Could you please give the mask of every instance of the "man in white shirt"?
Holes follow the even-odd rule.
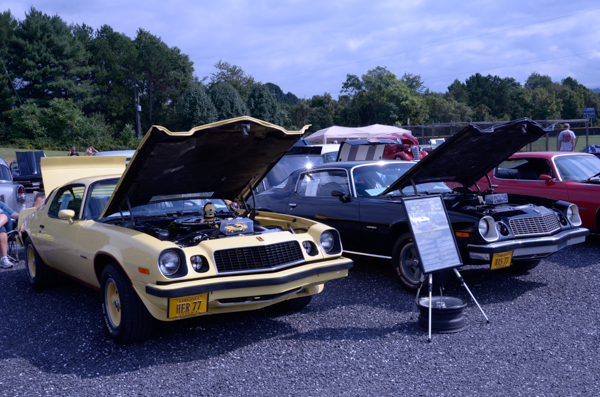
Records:
[[[567,123],[564,124],[565,130],[561,131],[558,137],[559,151],[574,151],[576,137],[573,131],[570,130],[570,125]]]

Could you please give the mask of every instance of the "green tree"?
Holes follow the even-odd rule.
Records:
[[[422,80],[421,75],[415,75],[408,73],[404,73],[401,80],[413,93],[417,93],[422,94],[426,89],[426,88]]]
[[[11,63],[10,72],[20,83],[17,91],[21,97],[34,100],[36,104],[47,105],[54,98],[72,99],[79,103],[84,103],[91,100],[93,91],[89,81],[85,80],[85,76],[90,72],[91,68],[88,64],[89,55],[81,43],[73,36],[69,27],[58,15],[51,17],[37,10],[32,7],[24,20],[20,21],[11,42]]]
[[[551,119],[559,118],[562,108],[562,102],[560,99],[556,100],[554,92],[549,92],[544,88],[538,88],[531,90],[532,118],[536,120]]]
[[[265,85],[269,90],[273,94],[274,94],[276,98],[279,103],[284,103],[290,106],[296,105],[299,101],[297,96],[290,92],[285,95],[279,86],[272,83],[266,83]]]
[[[246,103],[250,116],[262,120],[278,125],[282,125],[283,121],[281,115],[281,111],[276,98],[269,90],[266,86],[260,85],[255,85],[250,88],[246,101]]]
[[[211,86],[209,90],[210,97],[217,111],[217,120],[223,120],[233,118],[249,114],[245,104],[236,89],[230,84],[226,82],[221,82]]]
[[[330,127],[339,123],[339,118],[341,106],[337,101],[333,100],[332,96],[328,93],[324,93],[323,95],[314,95],[308,103],[311,110],[308,116],[308,124],[312,125],[311,130],[316,131],[321,129]]]
[[[224,82],[229,83],[239,94],[242,98],[246,98],[250,91],[250,88],[257,83],[251,75],[246,74],[241,67],[240,67],[221,60],[214,65],[217,70],[217,72],[211,74],[209,87]]]
[[[469,106],[464,103],[458,101],[450,95],[446,97],[440,94],[430,93],[423,96],[428,110],[426,122],[441,122],[464,121],[472,120],[475,113]]]
[[[205,87],[201,84],[197,82],[191,85],[191,86],[181,99],[177,107],[177,112],[179,116],[181,130],[188,130],[196,126],[207,124],[217,121],[218,116],[217,111],[208,94]]]
[[[551,89],[552,85],[554,84],[550,76],[542,75],[534,71],[527,79],[524,85],[524,88],[531,89],[533,90],[538,88]]]
[[[11,108],[17,101],[9,76],[6,72],[9,65],[9,44],[13,39],[15,30],[18,25],[18,23],[9,10],[0,14],[0,81],[0,113],[1,113]]]

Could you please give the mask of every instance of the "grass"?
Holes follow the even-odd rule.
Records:
[[[531,150],[529,146],[521,151],[546,151],[546,139],[547,138],[543,137],[531,144]],[[587,147],[585,134],[577,137],[575,151],[580,152]],[[554,151],[558,150],[557,137],[549,137],[548,142],[548,151]],[[589,135],[589,145],[600,145],[600,135]]]
[[[0,158],[4,159],[9,165],[11,161],[16,160],[16,156],[15,152],[18,151],[36,151],[34,150],[23,149],[4,147],[0,147]],[[65,156],[67,155],[68,151],[66,150],[57,151],[53,150],[45,150],[44,152],[48,157]],[[81,152],[80,155],[84,155]]]

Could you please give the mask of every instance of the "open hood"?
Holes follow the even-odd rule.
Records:
[[[46,157],[44,151],[37,151],[19,152],[15,152],[17,160],[19,166],[20,176],[32,175],[36,175],[40,174],[40,158]]]
[[[162,197],[194,198],[195,194],[212,192],[211,197],[233,200],[246,199],[274,165],[295,143],[309,126],[303,127],[301,131],[289,132],[283,128],[254,118],[244,116],[196,127],[187,132],[171,132],[164,127],[154,126],[149,130],[140,144],[118,184],[102,216],[144,204]]]
[[[539,124],[527,118],[524,118],[492,126],[483,131],[474,125],[470,125],[448,139],[408,171],[381,194],[385,194],[411,185],[411,180],[416,184],[437,181],[460,183],[464,186],[471,186],[491,170],[526,145],[535,141],[554,129],[554,125],[544,128]]]

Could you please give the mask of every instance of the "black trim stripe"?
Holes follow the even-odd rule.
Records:
[[[312,269],[282,277],[271,279],[255,279],[236,281],[221,281],[208,284],[199,285],[169,290],[165,290],[150,286],[146,286],[146,293],[153,296],[164,298],[171,298],[204,293],[213,291],[243,288],[262,287],[285,284],[290,282],[320,274],[353,268],[353,261],[349,260],[348,261],[338,264],[321,267]]]

